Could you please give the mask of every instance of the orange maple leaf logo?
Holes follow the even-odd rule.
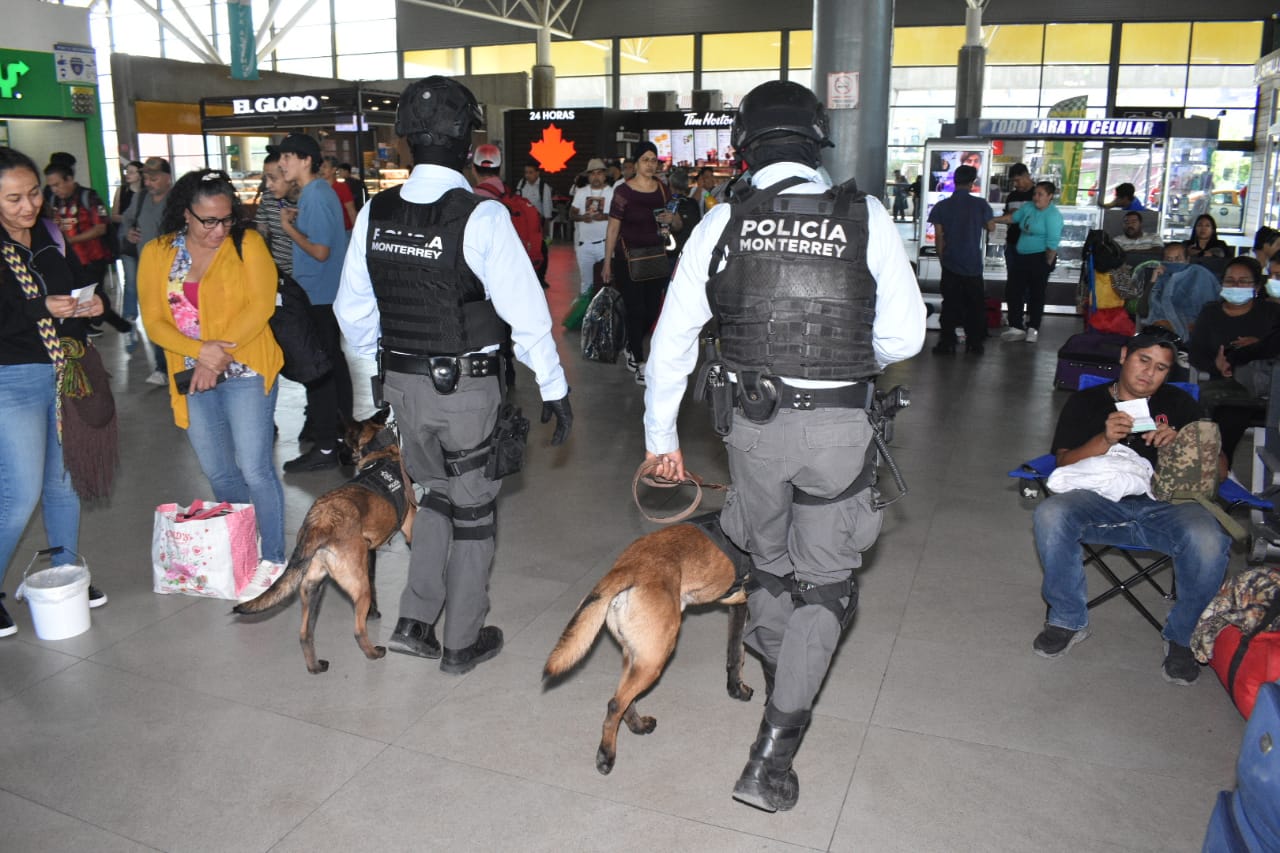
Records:
[[[576,147],[572,141],[564,139],[560,128],[551,123],[543,132],[542,138],[532,143],[530,149],[531,154],[544,172],[553,173],[564,170],[568,161],[576,154]]]

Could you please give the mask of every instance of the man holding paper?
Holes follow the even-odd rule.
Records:
[[[1210,513],[1198,503],[1164,503],[1143,495],[1132,495],[1115,502],[1092,491],[1078,490],[1056,494],[1043,501],[1035,512],[1033,531],[1044,574],[1042,594],[1049,607],[1044,629],[1034,640],[1033,649],[1041,657],[1056,658],[1090,635],[1082,543],[1145,547],[1173,556],[1178,595],[1161,635],[1167,644],[1162,676],[1172,683],[1191,684],[1200,671],[1188,645],[1199,615],[1221,585],[1229,556],[1230,539]],[[1164,383],[1175,358],[1179,339],[1167,330],[1151,326],[1130,338],[1120,355],[1121,371],[1118,381],[1073,393],[1061,410],[1052,445],[1059,467],[1107,453],[1115,444],[1124,444],[1157,467],[1157,449],[1173,441],[1179,428],[1204,416],[1199,404],[1186,392]]]

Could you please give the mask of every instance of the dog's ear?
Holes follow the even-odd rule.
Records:
[[[379,427],[385,426],[391,413],[391,406],[385,406],[376,411],[368,420],[368,422]]]

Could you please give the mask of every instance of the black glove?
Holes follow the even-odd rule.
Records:
[[[573,420],[573,414],[568,395],[555,401],[544,402],[542,408],[540,422],[544,424],[549,422],[554,415],[556,424],[551,443],[552,447],[560,445],[567,439]]]

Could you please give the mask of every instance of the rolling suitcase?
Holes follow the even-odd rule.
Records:
[[[1126,336],[1090,330],[1071,336],[1058,351],[1058,360],[1054,381],[1055,388],[1066,390],[1076,390],[1079,386],[1079,379],[1082,374],[1098,375],[1112,379],[1118,378],[1120,369],[1120,351],[1127,340]]]

